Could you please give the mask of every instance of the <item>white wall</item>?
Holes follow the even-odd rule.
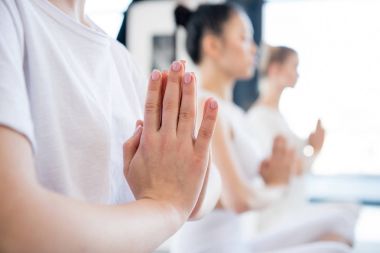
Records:
[[[134,58],[143,71],[147,75],[151,71],[152,47],[152,36],[156,34],[174,34],[176,27],[174,17],[174,11],[177,4],[180,3],[184,4],[192,8],[196,8],[200,3],[211,2],[223,2],[223,0],[164,0],[160,1],[155,1],[140,2],[134,5],[130,10],[128,22],[128,47]],[[186,31],[181,27],[178,32],[176,58],[186,60],[187,62],[187,70],[197,72],[197,68],[192,62],[186,51],[185,46]]]

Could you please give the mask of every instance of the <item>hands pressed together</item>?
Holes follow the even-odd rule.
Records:
[[[204,107],[204,114],[197,137],[194,136],[196,113],[196,79],[193,73],[185,73],[185,66],[183,62],[177,61],[172,64],[169,71],[161,72],[156,70],[152,72],[148,87],[148,91],[145,105],[144,120],[136,122],[136,132],[124,145],[124,173],[134,195],[137,200],[146,198],[167,203],[173,206],[185,221],[192,215],[194,209],[202,199],[203,189],[207,183],[207,177],[209,158],[209,150],[217,116],[218,106],[215,100],[209,98]]]
[[[286,141],[284,137],[278,135],[273,142],[273,146],[272,155],[267,159],[263,161],[260,167],[260,173],[264,180],[266,184],[271,185],[275,185],[288,184],[290,179],[292,175],[303,175],[303,162],[301,158],[297,155],[293,149],[289,148]],[[310,134],[308,141],[314,150],[314,154],[318,154],[321,150],[323,146],[325,137],[325,130],[322,126],[321,120],[318,120],[315,131]]]
[[[153,71],[149,80],[147,97],[145,105],[144,121],[137,121],[135,133],[124,145],[124,174],[136,199],[150,199],[171,205],[178,212],[183,222],[195,215],[204,197],[209,166],[209,152],[211,140],[215,126],[218,108],[216,101],[208,98],[204,106],[203,118],[199,128],[198,136],[194,136],[195,128],[197,98],[196,97],[196,76],[192,73],[185,73],[185,63],[177,60],[171,66],[169,71],[161,72],[157,70]],[[270,157],[262,162],[260,169],[260,173],[267,185],[287,185],[294,172],[296,156],[294,150],[289,148],[284,137],[279,136],[274,140],[272,153]],[[325,133],[319,120],[316,129],[309,137],[309,142],[318,153],[322,147]],[[248,193],[247,189],[238,192]],[[246,196],[240,196],[245,199],[252,199]]]
[[[260,169],[260,173],[266,184],[270,186],[282,185],[286,185],[290,182],[291,177],[294,173],[294,168],[296,157],[295,150],[288,147],[286,139],[282,136],[277,136],[274,140],[273,144],[272,153],[270,157],[264,160],[261,164]]]

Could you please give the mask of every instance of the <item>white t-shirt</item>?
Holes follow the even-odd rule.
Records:
[[[273,140],[279,135],[282,135],[287,141],[289,146],[295,149],[297,153],[304,161],[304,169],[306,170],[310,169],[310,167],[315,157],[306,157],[304,154],[304,149],[308,142],[308,141],[297,136],[291,129],[286,120],[280,112],[271,108],[261,105],[255,105],[250,108],[247,114],[248,125],[251,130],[250,132],[254,138],[255,138],[265,154],[270,154],[272,151]]]
[[[302,149],[306,142],[295,135],[291,130],[286,121],[280,112],[270,108],[263,106],[259,105],[255,105],[247,112],[247,117],[252,134],[256,134],[255,138],[256,137],[262,146],[266,153],[271,153],[273,141],[277,135],[282,135],[286,138],[289,143],[289,145],[298,149]]]
[[[136,119],[141,119],[145,89],[145,78],[140,75],[125,48],[109,37],[96,27],[89,28],[72,19],[46,0],[1,0],[0,5],[0,124],[18,131],[28,138],[33,146],[36,171],[40,183],[47,188],[56,192],[79,199],[97,203],[118,203],[132,201],[134,198],[123,176],[123,166],[122,145],[133,133]]]
[[[234,151],[232,155],[236,158],[236,161],[243,176],[250,180],[259,176],[259,168],[260,164],[265,157],[263,156],[261,151],[254,138],[249,135],[249,128],[247,128],[246,120],[246,116],[243,110],[233,103],[225,100],[219,97],[215,94],[205,90],[201,89],[198,93],[201,101],[205,101],[209,97],[214,97],[217,101],[219,105],[219,110],[218,117],[223,120],[226,126],[228,126],[233,134],[232,143],[232,150]]]

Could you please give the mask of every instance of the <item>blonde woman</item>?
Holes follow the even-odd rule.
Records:
[[[276,205],[261,213],[261,217],[259,223],[260,230],[265,231],[273,229],[282,225],[293,218],[309,220],[312,217],[329,217],[329,215],[336,216],[336,220],[345,219],[341,223],[346,225],[346,229],[340,228],[341,231],[345,231],[346,239],[349,244],[353,244],[353,229],[356,223],[358,212],[358,206],[349,204],[313,205],[307,202],[305,194],[305,181],[304,176],[309,173],[310,167],[320,152],[323,146],[325,135],[325,131],[320,120],[316,124],[315,130],[311,133],[307,139],[299,138],[290,128],[285,118],[279,110],[279,103],[284,90],[294,88],[298,79],[298,70],[299,58],[297,53],[294,49],[283,46],[273,47],[269,46],[265,46],[263,50],[263,55],[260,70],[260,95],[258,101],[249,109],[247,117],[251,135],[254,137],[265,154],[271,151],[273,139],[280,134],[285,137],[288,143],[296,152],[295,172],[290,181],[289,187],[289,191],[286,197]]]

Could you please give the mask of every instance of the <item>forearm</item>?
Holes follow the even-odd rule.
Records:
[[[9,129],[0,127],[0,252],[26,252],[30,253],[59,252],[89,252],[93,253],[100,252],[150,252],[179,228],[184,220],[175,209],[168,204],[151,200],[140,200],[126,205],[116,206],[97,205],[75,200],[49,191],[38,184],[34,174],[33,158],[30,146],[24,137]]]
[[[217,203],[220,198],[222,185],[221,186],[221,181],[219,173],[216,167],[211,163],[210,165],[208,177],[207,184],[204,189],[201,190],[206,192],[202,193],[203,197],[203,201],[197,201],[201,204],[199,206],[197,205],[194,211],[194,215],[192,216],[191,220],[197,220],[201,218],[212,211],[215,207]]]
[[[234,158],[232,150],[231,152],[221,152],[217,155],[215,155],[216,159],[216,163],[219,169],[220,174],[222,183],[221,203],[225,209],[238,213],[241,213],[250,210],[254,203],[251,201],[251,197],[254,197],[253,192],[249,185],[249,182],[243,176],[239,171],[238,164]],[[219,155],[222,153],[224,155]]]
[[[130,204],[115,206],[93,205],[73,200],[41,189],[37,194],[27,195],[23,198],[19,198],[17,203],[11,203],[8,213],[4,213],[0,216],[1,232],[0,252],[36,252],[40,253],[49,252],[89,252],[93,253],[100,252],[151,252],[174,233],[182,225],[183,219],[174,208],[167,204],[146,199],[137,201]]]

